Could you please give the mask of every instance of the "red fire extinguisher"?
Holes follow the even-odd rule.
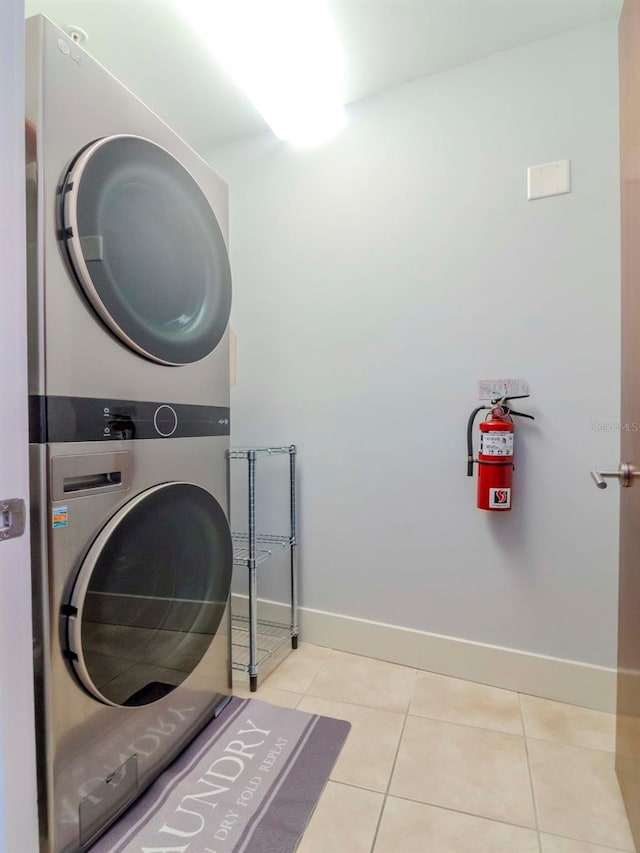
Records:
[[[503,398],[491,401],[491,405],[478,407],[472,413],[469,420],[467,434],[468,453],[467,476],[473,476],[473,464],[478,464],[477,508],[485,510],[502,512],[512,510],[512,482],[514,466],[514,439],[515,427],[512,416],[525,417],[534,420],[533,416],[512,410],[507,404],[511,398]],[[473,441],[472,434],[473,424],[478,412],[489,409],[486,419],[480,423],[480,447],[477,461],[473,457]]]

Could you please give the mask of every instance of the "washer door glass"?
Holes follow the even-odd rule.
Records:
[[[167,483],[146,490],[120,509],[99,534],[84,560],[76,580],[67,617],[67,637],[71,660],[82,683],[93,695],[110,705],[143,706],[171,692],[191,674],[207,651],[225,613],[230,588],[232,567],[232,543],[227,520],[221,506],[208,491],[189,483]]]
[[[110,329],[130,348],[159,363],[173,365],[193,363],[208,355],[219,344],[227,326],[231,304],[231,276],[227,250],[217,218],[201,189],[182,165],[162,147],[136,136],[115,136],[98,140],[82,151],[65,177],[61,198],[62,235],[73,270],[90,303]]]

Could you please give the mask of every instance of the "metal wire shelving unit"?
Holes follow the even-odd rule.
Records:
[[[293,649],[297,649],[299,632],[298,620],[297,567],[296,482],[296,462],[297,450],[295,445],[279,447],[233,448],[229,452],[229,459],[242,459],[247,462],[248,530],[242,533],[233,532],[234,552],[234,565],[247,567],[248,573],[248,618],[232,614],[232,664],[234,669],[248,672],[251,692],[257,691],[259,667],[271,659],[290,641]],[[289,455],[289,503],[290,529],[287,535],[256,533],[256,464],[260,456]],[[257,566],[270,558],[275,549],[288,548],[290,557],[290,575],[291,605],[289,626],[257,619]]]

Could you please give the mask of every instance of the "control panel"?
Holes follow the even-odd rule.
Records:
[[[93,441],[107,441],[212,436],[230,435],[230,413],[227,407],[206,406],[160,402],[114,400],[90,398],[51,396],[32,396],[30,400],[30,442],[35,443],[51,443]]]

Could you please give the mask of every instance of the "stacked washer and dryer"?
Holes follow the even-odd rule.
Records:
[[[64,853],[86,849],[228,701],[231,690],[229,608],[232,550],[228,521],[229,378],[227,326],[232,294],[226,242],[227,187],[179,137],[64,33],[41,15],[27,21],[27,174],[32,506],[37,733],[41,851]]]

